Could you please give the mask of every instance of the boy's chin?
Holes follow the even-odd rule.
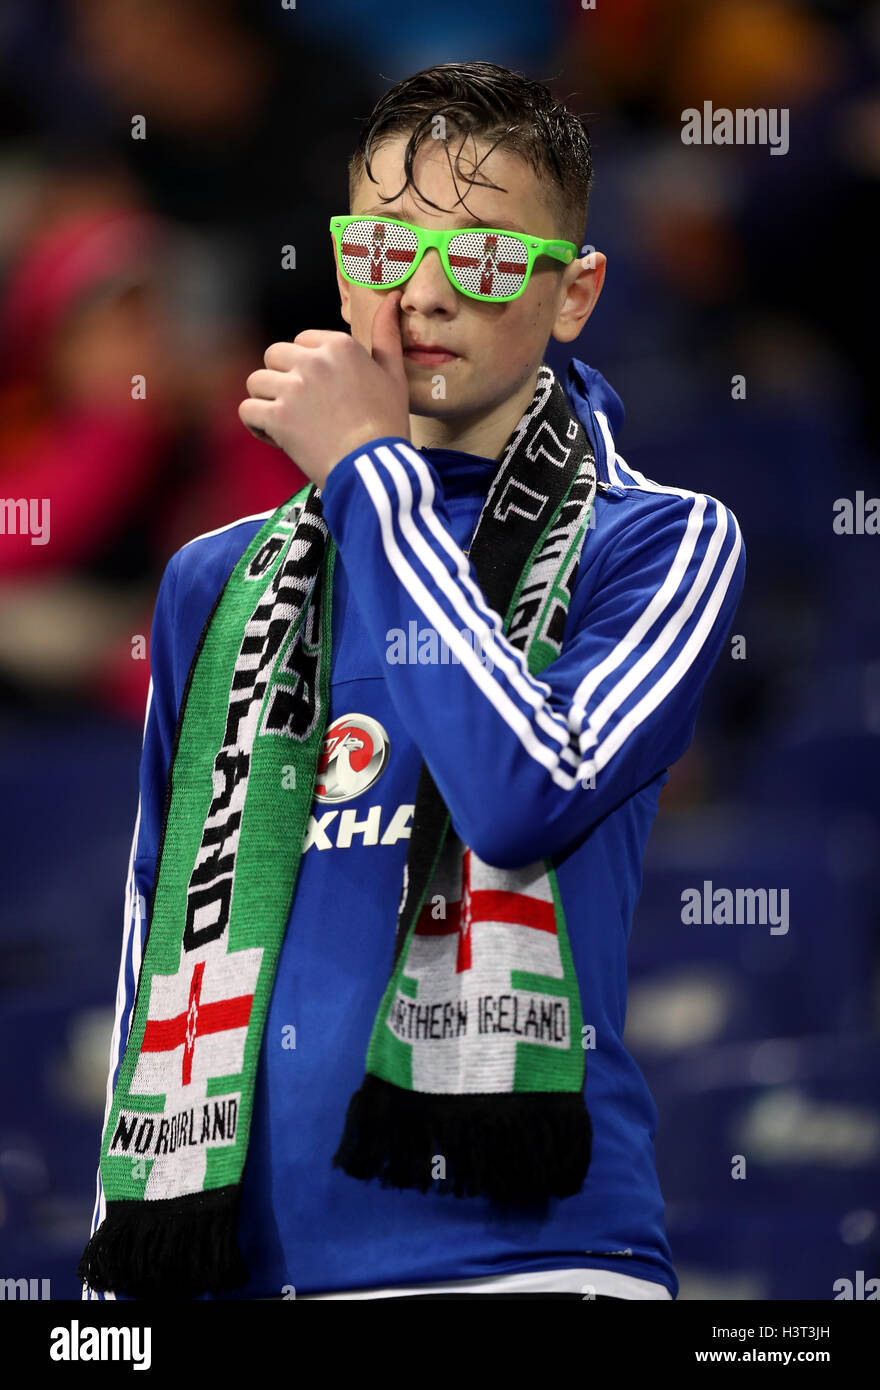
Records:
[[[448,402],[439,402],[433,401],[422,404],[411,400],[409,410],[411,416],[433,419],[439,421],[450,422],[460,419],[469,419],[473,413],[474,407],[464,412],[460,406],[453,405]],[[479,412],[479,402],[475,408]]]
[[[444,397],[434,397],[430,383],[423,384],[410,382],[409,401],[409,413],[414,415],[441,420],[450,420],[460,416],[471,416],[475,411],[479,412],[484,404],[478,393],[476,397],[462,391],[450,392]]]

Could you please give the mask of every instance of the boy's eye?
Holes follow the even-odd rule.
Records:
[[[342,266],[347,275],[361,282],[379,285],[391,283],[402,278],[415,258],[418,247],[417,237],[408,228],[378,221],[360,220],[349,224],[341,235],[339,253]]]
[[[456,280],[465,290],[484,295],[508,296],[517,292],[522,285],[528,269],[529,255],[527,247],[516,238],[502,233],[475,231],[464,232],[451,238],[448,247],[449,266]]]

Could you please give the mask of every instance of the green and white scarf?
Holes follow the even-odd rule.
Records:
[[[103,1137],[100,1169],[108,1212],[79,1261],[78,1275],[90,1288],[142,1297],[187,1297],[244,1286],[249,1277],[235,1237],[261,1039],[295,887],[327,721],[335,545],[323,520],[319,490],[309,484],[274,512],[240,558],[210,613],[189,668],[170,762],[154,889],[131,1029]],[[511,872],[488,865],[454,835],[448,810],[423,762],[407,854],[390,976],[369,1038],[364,1081],[351,1100],[334,1164],[354,1178],[528,1206],[579,1191],[589,1168],[593,1132],[583,1098],[585,1070],[580,999],[557,882],[550,858]],[[533,400],[506,444],[468,553],[483,594],[535,675],[560,654],[565,618],[597,485],[592,449],[551,368],[542,363]]]

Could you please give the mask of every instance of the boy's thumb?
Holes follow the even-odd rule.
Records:
[[[405,371],[398,308],[403,293],[399,290],[395,290],[388,293],[380,304],[372,321],[371,332],[371,355],[381,368],[395,376],[405,378]]]

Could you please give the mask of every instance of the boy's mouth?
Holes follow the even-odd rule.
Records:
[[[457,359],[458,354],[447,349],[430,345],[408,346],[404,345],[403,354],[405,359],[414,363],[427,366],[436,366]]]

